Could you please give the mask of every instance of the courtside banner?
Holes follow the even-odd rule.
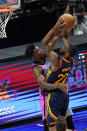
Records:
[[[13,60],[8,62],[4,62],[0,63],[0,123],[8,122],[27,118],[31,117],[35,117],[36,116],[41,115],[41,111],[39,103],[39,96],[38,85],[32,72],[32,61],[28,59],[19,59],[17,60]]]

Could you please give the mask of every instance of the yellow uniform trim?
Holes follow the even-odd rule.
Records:
[[[49,112],[52,118],[53,117],[55,120],[59,118],[55,116],[54,115],[51,111],[49,104],[50,96],[51,94],[49,92],[47,99],[47,112]],[[65,119],[67,118],[67,114],[66,112]]]
[[[52,112],[51,111],[49,104],[50,97],[50,93],[48,94],[47,103],[47,111],[49,111],[49,112],[55,120],[56,119],[59,117],[54,116]]]
[[[52,70],[50,69],[47,74],[46,77],[46,82],[49,76],[52,72]]]
[[[70,63],[70,61],[62,57],[61,58],[68,63]]]

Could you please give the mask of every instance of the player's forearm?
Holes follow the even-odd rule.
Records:
[[[57,35],[56,37],[55,35],[49,44],[49,48],[51,52],[54,48],[58,40],[59,36]]]
[[[34,70],[34,68],[32,71],[36,79],[40,76],[38,75],[40,75],[38,70]]]
[[[58,89],[59,86],[56,84],[51,84],[44,82],[46,81],[41,80],[41,78],[39,79],[37,79],[37,81],[39,85],[41,88],[49,90]]]
[[[63,34],[64,30],[64,26],[63,21],[65,20],[61,19],[61,21],[59,18],[55,25],[47,34],[42,40],[41,43],[42,41],[43,46],[48,57],[49,57],[50,53],[49,55],[50,51],[52,51],[53,50],[55,45],[58,40],[59,37]]]
[[[54,48],[57,42],[59,37],[58,35],[55,36],[55,32],[53,31],[49,33],[48,33],[48,36],[42,40],[42,43],[45,50],[45,52],[48,57],[50,57],[50,52],[54,50]],[[51,38],[51,35],[49,35],[51,33],[53,34]],[[54,32],[54,33],[53,32]],[[54,36],[53,35],[54,35]],[[50,36],[50,37],[49,36]],[[47,38],[47,39],[46,39]]]
[[[32,71],[36,79],[38,79],[40,77],[42,70],[43,69],[38,66],[36,66],[32,68]]]
[[[70,32],[66,30],[65,29],[62,37],[62,38],[65,45],[70,44],[69,36]]]
[[[47,34],[42,40],[43,41],[41,41],[44,46],[49,44],[49,43],[52,39],[57,29],[58,28],[54,26]]]
[[[67,89],[69,87],[65,84],[59,83],[61,84],[53,84],[47,83],[43,80],[42,80],[40,76],[37,80],[38,83],[41,88],[46,89],[50,91],[51,90],[58,89],[66,93],[67,93]]]
[[[67,38],[65,37],[61,38],[63,39],[64,45],[69,45],[70,43],[70,41],[68,37]]]

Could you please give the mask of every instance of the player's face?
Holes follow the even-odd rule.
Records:
[[[34,51],[33,57],[34,61],[38,63],[39,64],[45,64],[45,59],[46,61],[45,57],[46,59],[44,52],[40,49],[36,47]]]

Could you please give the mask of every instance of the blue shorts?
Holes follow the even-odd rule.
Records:
[[[59,116],[61,115],[66,116],[66,114],[69,102],[69,95],[61,91],[57,91],[59,92],[54,93],[56,92],[52,93],[50,93],[48,94],[47,103],[47,125],[50,126],[54,126],[55,122],[55,121],[58,117]]]

